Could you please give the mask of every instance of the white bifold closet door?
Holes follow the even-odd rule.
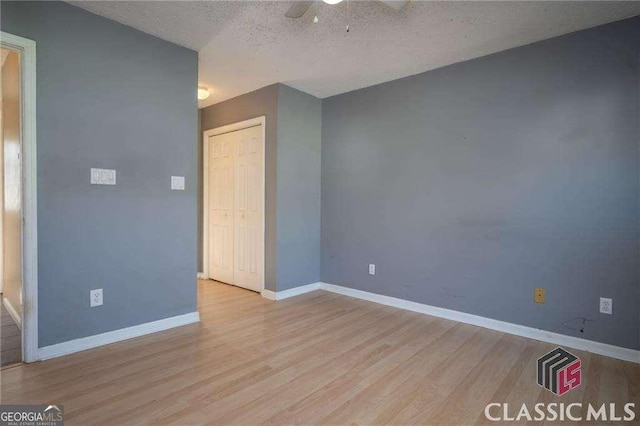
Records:
[[[223,282],[258,291],[263,289],[264,274],[263,269],[264,250],[263,163],[263,146],[261,125],[250,128],[209,137],[209,269],[211,278]]]

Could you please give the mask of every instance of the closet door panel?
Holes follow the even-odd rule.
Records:
[[[238,149],[235,161],[235,173],[237,185],[235,191],[235,266],[234,273],[236,284],[245,288],[256,290],[248,283],[247,269],[248,247],[246,211],[247,213],[247,139],[250,129],[245,129],[234,133],[236,137]]]
[[[262,129],[259,127],[249,129],[246,139],[247,195],[247,207],[245,217],[247,232],[247,274],[246,279],[250,288],[261,289],[264,281],[263,264],[264,250],[264,211],[263,200],[264,182]]]
[[[210,276],[214,279],[260,292],[264,286],[264,210],[263,199],[264,195],[263,134],[262,127],[258,126],[212,137],[209,140],[209,264]]]
[[[226,283],[234,284],[233,245],[233,196],[234,190],[233,161],[233,139],[226,135],[209,137],[209,253],[209,269],[211,278]]]

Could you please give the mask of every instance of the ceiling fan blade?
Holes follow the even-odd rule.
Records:
[[[399,10],[403,8],[409,1],[410,0],[380,0],[381,2],[390,7],[396,10]]]
[[[295,1],[290,7],[285,14],[286,17],[291,18],[299,18],[303,16],[307,11],[313,3],[313,0],[305,0],[303,1]]]

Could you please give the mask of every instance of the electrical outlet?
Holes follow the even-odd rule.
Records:
[[[103,289],[96,289],[90,291],[90,307],[94,307],[103,305]]]
[[[368,271],[369,275],[375,275],[375,264],[369,264],[369,269]]]
[[[607,314],[612,314],[612,299],[610,298],[605,298],[601,297],[600,300],[600,313]]]
[[[534,293],[534,302],[541,304],[545,304],[545,289],[543,288],[535,288]]]

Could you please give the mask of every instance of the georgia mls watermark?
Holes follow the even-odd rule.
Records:
[[[604,403],[599,406],[586,405],[586,411],[582,403],[536,403],[531,407],[524,403],[518,408],[510,408],[508,403],[495,403],[486,404],[484,414],[487,419],[493,421],[514,421],[518,422],[529,421],[574,421],[578,422],[587,421],[601,422],[608,421],[634,421],[636,417],[635,410],[635,403],[627,403],[622,406],[612,403]],[[581,361],[578,357],[559,347],[541,356],[537,361],[537,384],[557,396],[561,396],[580,386],[582,382]]]
[[[64,420],[63,405],[0,405],[0,426],[63,426]]]

